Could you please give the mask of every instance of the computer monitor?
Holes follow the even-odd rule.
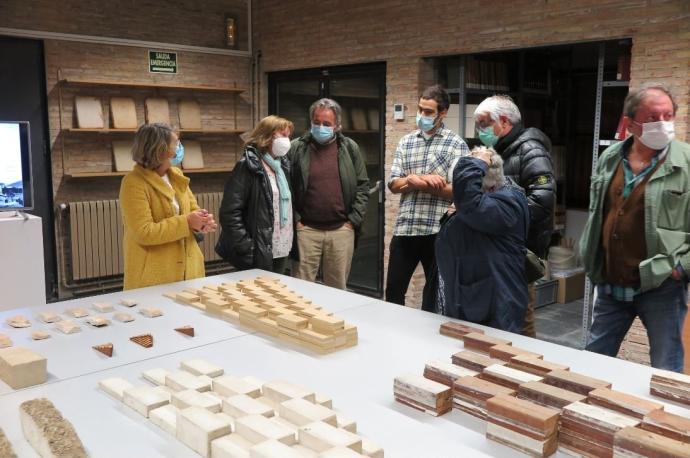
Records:
[[[0,211],[20,211],[33,209],[33,191],[31,165],[30,132],[29,122],[23,121],[0,121]]]

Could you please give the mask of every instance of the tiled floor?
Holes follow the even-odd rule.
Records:
[[[536,324],[537,338],[551,342],[575,348],[581,348],[582,332],[582,318],[583,300],[581,299],[565,304],[561,304],[555,303],[536,309],[535,313],[536,317]]]

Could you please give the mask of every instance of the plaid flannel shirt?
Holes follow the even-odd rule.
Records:
[[[391,168],[391,174],[388,183],[389,188],[393,180],[411,175],[437,174],[452,182],[452,167],[460,156],[469,155],[469,150],[465,142],[456,134],[442,125],[430,138],[425,139],[420,129],[404,136],[397,146]],[[394,230],[394,236],[417,236],[435,234],[440,230],[440,219],[446,211],[452,200],[447,200],[421,191],[413,191],[401,194],[399,211]]]

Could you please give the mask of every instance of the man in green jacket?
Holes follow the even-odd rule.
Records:
[[[361,155],[359,147],[353,140],[340,134],[342,107],[333,100],[324,98],[317,101],[310,107],[311,131],[302,137],[294,140],[288,153],[291,160],[293,205],[295,213],[296,233],[296,252],[292,255],[298,259],[293,262],[293,276],[313,282],[321,264],[324,284],[345,290],[351,266],[356,234],[360,231],[368,203],[369,185],[365,162]]]
[[[580,242],[581,254],[588,275],[598,289],[587,350],[616,357],[621,344],[635,317],[640,316],[649,336],[652,367],[682,372],[684,355],[682,343],[682,329],[686,313],[688,273],[690,273],[690,145],[674,140],[674,122],[677,106],[669,90],[663,84],[649,83],[629,93],[624,102],[624,124],[632,136],[604,151],[598,161],[596,172],[592,177],[589,218]]]

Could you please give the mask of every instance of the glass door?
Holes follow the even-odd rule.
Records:
[[[295,136],[301,135],[309,129],[310,123],[308,112],[309,106],[320,97],[328,97],[337,101],[343,108],[342,121],[342,133],[356,142],[359,146],[366,164],[370,186],[369,202],[361,234],[354,255],[348,288],[354,291],[376,297],[383,297],[383,264],[384,232],[383,223],[384,195],[383,182],[384,166],[383,161],[385,122],[385,64],[370,64],[358,66],[338,67],[275,73],[269,75],[269,111],[295,122]]]

